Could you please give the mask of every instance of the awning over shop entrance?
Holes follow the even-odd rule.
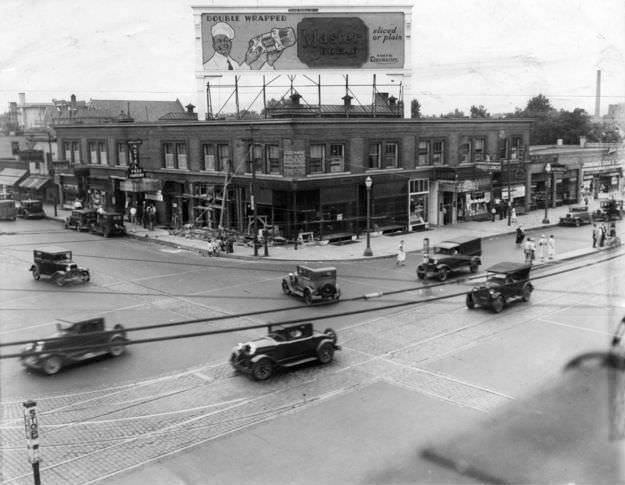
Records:
[[[44,176],[31,175],[19,183],[19,187],[32,190],[38,190],[43,187],[46,183],[51,182],[51,178]]]
[[[26,170],[10,168],[5,168],[0,171],[0,185],[12,186],[16,184],[26,175],[28,171]]]

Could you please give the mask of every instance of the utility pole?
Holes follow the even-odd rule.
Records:
[[[251,124],[249,128],[250,132],[251,145],[250,148],[250,160],[252,171],[251,203],[252,207],[253,215],[253,234],[254,256],[258,256],[258,248],[259,244],[258,239],[257,216],[256,191],[256,162],[255,157],[254,134],[254,128]]]

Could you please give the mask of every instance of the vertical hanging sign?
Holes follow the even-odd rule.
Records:
[[[129,163],[127,175],[128,179],[144,178],[145,174],[140,166],[139,153],[139,147],[143,142],[140,140],[134,140],[128,141],[129,157]]]

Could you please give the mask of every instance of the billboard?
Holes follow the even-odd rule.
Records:
[[[282,70],[289,71],[300,70],[383,69],[404,69],[406,36],[404,12],[325,13],[313,12],[290,13],[201,13],[201,29],[202,64],[204,72],[239,70]]]

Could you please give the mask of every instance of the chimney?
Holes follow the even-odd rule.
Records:
[[[18,93],[18,106],[20,107],[24,107],[25,105],[25,93]]]
[[[391,95],[388,99],[388,102],[390,107],[394,107],[396,103],[397,99],[397,98]]]
[[[600,108],[601,86],[601,70],[597,70],[596,85],[596,90],[595,109],[594,116],[597,118],[601,117],[600,116]]]
[[[346,95],[341,98],[343,100],[345,108],[351,106],[351,99],[354,97],[347,95]]]
[[[557,141],[557,146],[563,146],[563,140],[562,138],[558,138]]]
[[[195,106],[192,104],[190,103],[184,107],[187,109],[187,113],[193,114]]]
[[[301,97],[302,97],[301,95],[297,93],[293,93],[290,97],[292,106],[299,106],[300,104],[299,102]]]
[[[586,137],[584,136],[580,136],[579,139],[579,143],[581,148],[585,148],[586,142]]]

